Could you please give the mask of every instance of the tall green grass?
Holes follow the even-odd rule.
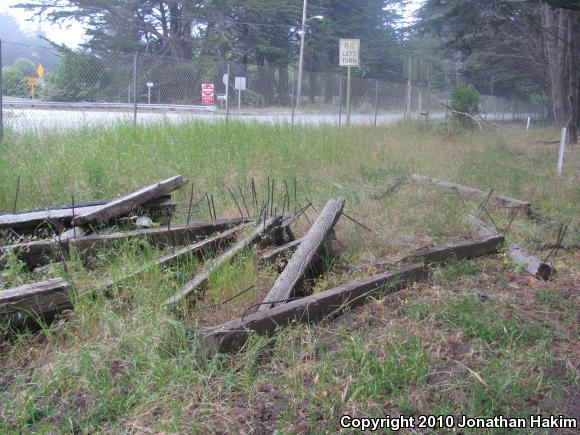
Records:
[[[574,340],[558,326],[571,327],[576,305],[552,289],[525,288],[532,296],[520,297],[521,282],[513,282],[513,266],[502,263],[457,263],[444,273],[435,272],[433,282],[383,303],[371,302],[358,313],[348,314],[334,324],[293,328],[272,338],[253,338],[239,355],[209,357],[195,339],[197,327],[240,316],[247,306],[261,299],[277,275],[272,267],[256,266],[256,254],[249,250],[211,276],[203,300],[190,310],[164,311],[159,305],[196,273],[202,262],[191,258],[172,268],[151,270],[114,287],[109,295],[80,298],[72,314],[38,333],[4,335],[6,325],[0,322],[0,334],[7,339],[0,347],[0,433],[34,432],[234,432],[314,432],[339,430],[338,420],[343,413],[373,416],[388,414],[447,413],[482,415],[540,412],[537,401],[552,390],[559,395],[578,378],[548,379],[547,373],[554,361],[568,361],[573,357],[560,355],[553,339]],[[417,172],[529,200],[538,211],[577,225],[580,206],[578,183],[579,159],[574,149],[568,157],[565,177],[555,177],[555,149],[538,145],[536,140],[556,134],[551,131],[448,134],[444,127],[407,123],[378,129],[249,124],[189,124],[178,126],[121,127],[43,134],[8,135],[0,145],[0,210],[12,210],[17,176],[21,175],[20,209],[69,203],[72,194],[77,202],[116,196],[178,173],[192,179],[198,199],[206,190],[215,194],[219,216],[238,213],[225,188],[239,184],[248,192],[251,177],[257,181],[263,198],[267,177],[277,178],[277,201],[282,204],[282,180],[298,180],[298,199],[310,199],[318,206],[331,196],[345,196],[347,212],[372,228],[372,234],[341,218],[336,233],[347,249],[336,265],[403,253],[417,247],[471,236],[462,216],[478,206],[427,188],[406,186],[377,202],[370,194],[391,176]],[[107,276],[117,277],[162,253],[139,241],[104,251],[90,269],[83,266],[77,257],[69,258],[66,278],[79,288],[90,288]],[[513,312],[513,303],[529,300],[541,303],[542,319],[561,311],[562,324],[545,326]],[[553,227],[539,227],[521,218],[514,221],[512,237],[533,243],[551,239]],[[336,267],[315,284],[316,291],[331,287],[353,276]],[[34,280],[11,258],[8,280],[15,285],[19,279]],[[257,288],[232,303],[215,308],[220,302],[255,283]],[[187,210],[188,188],[176,193],[179,210]],[[503,210],[491,210],[500,224],[508,223]],[[482,302],[473,293],[492,293],[492,302]],[[485,386],[455,359],[482,375]],[[303,219],[296,229],[297,235],[308,226]],[[571,262],[565,261],[564,270],[575,270]],[[61,268],[45,277],[66,274]],[[208,218],[203,209],[194,218]],[[468,350],[456,353],[458,343]]]
[[[229,208],[225,186],[237,184],[247,185],[251,176],[264,186],[267,176],[290,181],[297,177],[302,195],[322,198],[342,193],[351,201],[391,176],[409,172],[417,172],[448,179],[532,201],[535,207],[569,215],[578,213],[580,205],[571,199],[580,197],[577,180],[578,158],[574,150],[567,156],[566,176],[559,178],[555,173],[556,152],[553,148],[526,150],[526,144],[548,135],[549,131],[513,134],[493,132],[482,135],[475,133],[449,137],[442,128],[409,123],[382,128],[337,128],[330,126],[302,126],[231,123],[199,123],[174,126],[168,124],[135,127],[123,125],[110,129],[98,128],[46,133],[8,134],[0,145],[0,211],[12,210],[18,175],[22,180],[17,208],[24,209],[70,202],[72,194],[78,202],[112,197],[177,173],[190,177],[198,192],[209,190],[219,194],[220,207]],[[184,190],[178,197],[183,201],[187,195]]]

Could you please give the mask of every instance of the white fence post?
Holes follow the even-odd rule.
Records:
[[[567,129],[566,127],[562,128],[562,129],[560,145],[558,163],[557,169],[559,177],[560,176],[562,175],[563,160],[564,161],[565,146],[567,134]]]

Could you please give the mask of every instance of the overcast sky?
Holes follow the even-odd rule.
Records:
[[[40,23],[41,28],[49,39],[58,43],[63,43],[70,47],[75,47],[83,42],[83,31],[82,27],[79,23],[71,21],[62,27],[45,23]],[[14,9],[9,7],[23,2],[23,0],[0,0],[0,12],[12,15],[18,22],[21,28],[26,32],[33,33],[37,31],[39,27],[38,21],[31,22],[27,20],[31,17],[31,14],[26,12],[21,9]],[[409,17],[419,6],[424,0],[411,0],[411,3],[406,13]]]
[[[40,23],[41,28],[46,34],[49,39],[58,43],[63,43],[70,47],[75,47],[83,42],[83,30],[81,24],[74,22],[69,22],[66,26],[60,27],[55,25],[51,26],[46,23]],[[17,21],[23,31],[34,34],[38,30],[39,26],[38,20],[32,22],[28,20],[32,15],[21,9],[14,9],[9,7],[26,1],[22,0],[0,0],[0,13],[6,13],[13,16]]]

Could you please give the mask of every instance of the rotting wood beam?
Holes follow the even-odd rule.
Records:
[[[93,212],[103,205],[111,201],[100,201],[89,204],[75,206],[73,214],[73,206],[66,206],[30,211],[26,211],[9,214],[4,214],[0,215],[0,229],[10,228],[19,231],[28,231],[45,226],[50,222],[55,222],[64,227],[69,227],[73,217],[84,213]],[[175,209],[176,205],[175,201],[172,201],[169,195],[165,195],[140,205],[144,210],[150,213],[160,213]]]
[[[451,259],[458,260],[470,259],[492,254],[498,252],[504,242],[504,236],[500,235],[493,236],[459,242],[427,248],[418,249],[405,258],[406,261],[414,262],[422,260],[427,264],[438,263],[442,263]]]
[[[382,259],[371,263],[365,263],[352,266],[350,270],[363,270],[373,268],[387,267],[404,261],[409,262],[422,262],[426,264],[434,264],[443,263],[452,260],[463,260],[475,258],[493,254],[498,252],[501,248],[505,239],[502,235],[490,236],[453,243],[445,245],[440,245],[432,247],[421,248],[414,251],[410,254],[395,260]]]
[[[97,209],[77,215],[72,219],[72,224],[76,226],[86,225],[93,222],[101,224],[106,223],[113,218],[127,213],[139,206],[160,196],[165,195],[183,186],[188,181],[180,175],[178,175],[151,185],[111,201],[103,205],[97,207]]]
[[[422,264],[406,266],[396,271],[386,272],[367,279],[351,282],[344,285],[277,306],[266,311],[259,311],[245,317],[199,331],[200,336],[212,352],[235,352],[242,348],[250,335],[254,333],[260,335],[272,336],[278,328],[287,326],[295,322],[302,323],[319,321],[337,316],[354,307],[364,304],[368,298],[375,297],[390,293],[406,287],[411,283],[427,279],[428,275],[426,267]]]
[[[313,262],[317,257],[342,213],[345,205],[345,198],[338,198],[329,200],[317,219],[292,256],[284,269],[265,298],[263,302],[286,300],[293,297],[298,288],[302,283],[307,272],[311,267]],[[260,311],[267,310],[276,305],[280,302],[273,302],[270,304],[264,304],[260,306]]]
[[[276,218],[268,218],[264,223],[259,223],[257,227],[252,233],[241,240],[232,247],[216,258],[212,260],[210,265],[204,268],[202,272],[198,274],[190,281],[175,295],[163,302],[162,306],[174,306],[185,300],[188,296],[207,283],[212,273],[217,269],[237,255],[261,237],[265,233],[280,225],[282,217],[280,216]]]
[[[18,324],[24,323],[28,319],[36,317],[46,318],[66,310],[72,308],[72,302],[75,296],[71,285],[67,282],[60,278],[56,278],[47,281],[37,282],[6,290],[0,291],[0,316],[10,322]]]
[[[167,245],[172,246],[183,245],[191,242],[198,238],[226,230],[244,222],[239,218],[219,220],[214,222],[200,222],[187,225],[143,229],[109,234],[92,234],[87,236],[61,240],[48,239],[4,246],[0,247],[0,260],[11,252],[19,259],[27,263],[30,268],[41,266],[47,264],[57,249],[65,253],[75,250],[84,257],[89,257],[104,248],[138,238],[146,238],[152,246],[162,246]]]
[[[295,240],[278,247],[273,248],[263,251],[260,255],[260,261],[265,263],[269,263],[277,261],[281,257],[294,253],[302,241],[304,239],[300,238],[300,239]]]
[[[120,278],[114,279],[110,278],[101,283],[96,290],[108,289],[140,274],[156,267],[164,267],[173,265],[189,255],[195,255],[199,256],[208,251],[230,243],[235,240],[236,233],[244,229],[248,224],[243,224],[239,226],[211,237],[185,247],[151,261]]]
[[[425,176],[418,174],[413,174],[408,177],[408,180],[418,184],[423,184],[430,185],[445,191],[453,193],[465,199],[479,201],[485,198],[489,193],[474,188],[435,178]],[[489,204],[507,208],[520,208],[528,215],[531,213],[531,203],[525,201],[494,194],[489,198]]]
[[[508,253],[513,262],[538,279],[545,281],[549,280],[556,275],[556,269],[551,265],[535,257],[528,251],[515,243],[511,243],[508,248]]]
[[[394,177],[390,179],[379,189],[371,197],[376,200],[380,200],[401,186],[407,180],[407,176],[397,176],[399,177]]]

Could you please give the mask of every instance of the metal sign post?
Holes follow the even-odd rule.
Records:
[[[346,123],[348,125],[350,125],[351,109],[351,68],[349,65],[347,68],[347,85],[346,106],[347,106]]]
[[[339,128],[341,127],[342,123],[342,106],[343,102],[342,89],[342,73],[343,72],[339,73],[339,115],[338,124]]]
[[[340,39],[339,44],[339,66],[347,66],[347,93],[346,97],[347,113],[346,122],[348,126],[350,124],[351,104],[351,79],[352,73],[351,71],[352,67],[360,67],[360,39]]]
[[[33,76],[27,78],[27,83],[29,87],[31,99],[35,99],[36,95],[36,90],[37,78]]]

